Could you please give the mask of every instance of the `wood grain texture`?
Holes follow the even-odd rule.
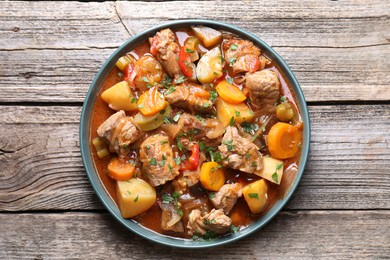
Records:
[[[389,16],[387,11],[390,7],[390,3],[378,0],[372,1],[302,1],[298,3],[285,0],[276,4],[271,1],[209,1],[165,2],[106,2],[102,3],[56,2],[0,2],[0,37],[5,40],[0,42],[0,82],[1,102],[82,102],[93,78],[102,64],[116,48],[131,36],[151,27],[173,19],[184,18],[203,18],[224,21],[248,30],[261,38],[274,47],[288,63],[296,74],[308,101],[314,102],[321,101],[390,100],[390,49],[389,41],[390,37]]]
[[[290,259],[320,258],[337,259],[377,259],[387,255],[390,251],[390,211],[313,211],[281,212],[265,227],[246,238],[231,244],[209,249],[187,250],[171,248],[155,244],[139,237],[122,227],[111,217],[106,214],[86,213],[42,214],[23,214],[15,215],[11,219],[9,214],[0,214],[3,234],[0,239],[0,258],[7,259],[31,258],[38,259],[47,258],[110,259],[128,258],[133,259]]]
[[[337,106],[311,106],[309,110],[312,124],[312,138],[310,159],[299,188],[288,205],[287,209],[390,209],[390,176],[388,172],[390,165],[390,105],[339,105]],[[97,200],[86,177],[79,153],[78,126],[81,107],[42,107],[0,106],[0,164],[4,168],[0,172],[0,211],[67,209],[102,209],[101,205]]]

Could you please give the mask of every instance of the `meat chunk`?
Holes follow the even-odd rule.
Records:
[[[194,141],[204,141],[208,145],[216,144],[217,142],[219,145],[224,129],[222,123],[215,119],[201,119],[189,114],[185,113],[180,116],[179,122],[178,120],[179,134],[184,138],[188,138]]]
[[[160,134],[156,134],[145,139],[140,146],[140,159],[143,164],[143,171],[148,179],[150,184],[153,186],[158,186],[164,184],[169,181],[175,178],[179,173],[178,166],[174,163],[173,158],[173,154],[169,140],[167,136]]]
[[[211,111],[213,103],[209,99],[210,95],[208,91],[204,90],[201,86],[195,84],[189,83],[185,83],[175,87],[175,90],[167,95],[165,95],[166,100],[172,105],[176,106],[180,108],[192,110],[190,111],[194,112],[198,112]]]
[[[210,231],[220,235],[227,233],[230,229],[232,221],[229,217],[224,214],[222,209],[213,209],[208,213],[203,216],[201,215],[201,211],[197,209],[191,211],[189,215],[189,220],[187,226],[189,235],[193,235],[195,234],[200,235],[204,235],[208,231]]]
[[[108,140],[110,144],[110,151],[113,152],[115,151],[118,155],[122,156],[126,156],[130,150],[129,145],[133,143],[141,137],[142,133],[135,125],[132,117],[127,117],[124,111],[121,110],[116,113],[110,116],[97,130],[98,135]]]
[[[182,221],[182,217],[179,213],[179,208],[173,203],[166,203],[162,202],[160,208],[162,209],[162,213],[161,228],[164,230],[168,231],[172,231],[181,233],[184,232],[184,226]]]
[[[250,90],[250,97],[251,103],[255,108],[259,110],[263,110],[268,113],[275,113],[275,104],[278,100],[280,95],[280,82],[277,73],[271,70],[262,70],[252,73],[246,73],[246,85]]]
[[[222,139],[222,144],[218,148],[220,152],[223,159],[222,164],[225,166],[242,171],[249,173],[253,173],[262,169],[262,156],[257,147],[254,143],[247,139],[240,136],[236,127],[228,126],[224,135]]]
[[[261,52],[259,48],[255,46],[252,42],[246,40],[238,39],[233,38],[224,42],[223,46],[225,59],[229,64],[232,69],[233,74],[236,74],[244,72],[253,72],[257,70],[261,69],[261,63],[259,59]]]
[[[188,217],[188,222],[187,226],[189,235],[199,234],[200,235],[206,233],[205,226],[203,222],[203,218],[199,209],[195,209],[193,210],[192,210]]]
[[[225,214],[228,214],[236,203],[238,198],[242,196],[242,185],[239,183],[235,183],[231,184],[227,184],[223,185],[220,189],[211,200],[211,201],[215,208],[220,209],[222,209]]]
[[[175,42],[176,38],[173,32],[169,29],[164,29],[159,32],[158,31],[154,37],[148,38],[151,46],[151,53],[154,54],[162,65],[169,76],[174,77],[178,76],[180,74],[180,70],[178,62],[178,58],[180,49],[179,45]]]

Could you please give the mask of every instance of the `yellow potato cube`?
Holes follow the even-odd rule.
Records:
[[[133,178],[126,181],[117,181],[117,186],[116,188],[117,192],[118,204],[121,214],[123,218],[130,218],[135,216],[147,210],[153,206],[156,201],[156,192],[154,188],[149,184],[143,180],[137,178]]]
[[[221,98],[218,98],[216,103],[217,115],[218,120],[225,126],[227,126],[232,123],[237,123],[241,124],[245,121],[249,122],[253,119],[254,115],[252,110],[244,103],[236,104],[232,104],[225,101]]]
[[[262,170],[259,171],[254,173],[255,174],[279,185],[283,175],[283,161],[269,157],[263,157],[263,166]]]
[[[110,88],[106,90],[101,94],[101,98],[108,104],[110,108],[117,111],[121,110],[130,111],[136,110],[138,109],[137,105],[137,101],[128,84],[125,80],[116,84]]]
[[[267,190],[267,185],[265,180],[261,178],[261,180],[256,181],[246,186],[242,189],[242,191],[244,198],[248,205],[252,213],[256,214],[261,212],[265,207],[267,203],[268,199]]]

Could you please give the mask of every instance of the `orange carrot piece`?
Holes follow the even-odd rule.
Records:
[[[217,91],[219,96],[227,102],[234,104],[238,104],[243,102],[246,98],[246,97],[238,87],[234,85],[230,84],[225,80],[219,82],[216,88],[216,92]]]
[[[202,164],[200,174],[200,181],[203,187],[211,191],[218,191],[224,184],[225,180],[225,176],[223,170],[218,168],[218,163],[214,162],[207,162]]]
[[[268,135],[268,148],[270,153],[272,157],[280,159],[284,159],[294,157],[298,151],[298,147],[300,139],[300,133],[296,127],[287,123],[278,122],[274,125],[271,128]]]
[[[122,161],[116,157],[112,159],[108,165],[108,175],[112,178],[118,181],[124,181],[132,178],[135,171],[135,167],[126,161]]]
[[[143,115],[148,116],[156,114],[165,108],[165,99],[163,95],[158,91],[158,87],[156,87],[156,86],[151,88],[140,96],[137,103],[139,109]]]

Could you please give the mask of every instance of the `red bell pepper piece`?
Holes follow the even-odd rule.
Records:
[[[181,165],[181,166],[180,170],[182,171],[191,170],[189,171],[195,170],[198,168],[200,155],[200,151],[198,143],[194,143],[192,147],[191,148],[191,155],[189,159]]]
[[[183,74],[187,77],[191,77],[193,74],[192,68],[189,65],[191,62],[190,54],[186,52],[185,48],[183,45],[180,49],[179,56],[179,66]]]
[[[126,81],[128,82],[130,86],[134,87],[134,82],[133,82],[136,75],[137,74],[135,66],[133,64],[129,63],[126,67],[124,71],[123,70],[124,81]]]

